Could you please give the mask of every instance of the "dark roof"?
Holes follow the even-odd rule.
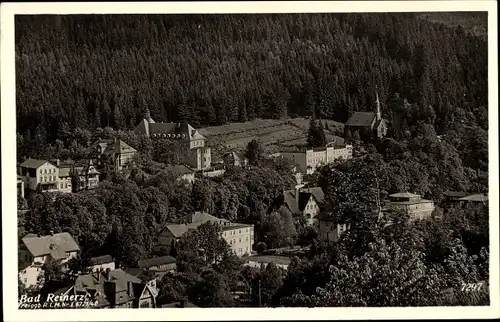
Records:
[[[307,192],[304,192],[300,191],[299,194],[299,203],[298,201],[299,210],[302,211],[304,210],[307,204],[311,198],[312,194]]]
[[[193,214],[183,217],[181,221],[185,223],[204,223],[208,222],[217,223],[228,222],[228,220],[216,217],[204,212],[197,211]]]
[[[50,162],[46,160],[32,159],[30,158],[22,163],[20,166],[23,167],[36,169],[45,164],[46,163],[50,163]]]
[[[111,255],[101,255],[103,256],[93,257],[90,260],[90,262],[94,265],[99,265],[113,262],[114,260]]]
[[[157,266],[162,265],[175,263],[176,259],[171,256],[166,255],[168,256],[164,256],[147,259],[143,259],[138,261],[138,267],[141,268],[149,268],[153,266]]]
[[[348,126],[352,126],[367,127],[371,126],[371,125],[373,121],[376,116],[375,113],[371,112],[355,112],[349,119],[345,125]]]
[[[324,193],[321,187],[305,187],[307,188],[302,188],[301,191],[310,193],[315,196],[316,201],[321,202],[324,200]]]
[[[407,192],[402,192],[404,193],[397,193],[389,195],[389,197],[398,198],[412,198],[421,197],[420,195]]]
[[[460,191],[460,192],[451,191],[448,191],[444,192],[444,195],[450,197],[456,197],[461,198],[466,196],[470,194],[469,193]]]
[[[297,192],[294,190],[288,190],[284,191],[284,203],[285,203],[292,213],[296,213],[300,212],[300,211],[296,198],[295,193]]]
[[[235,223],[234,224],[226,225],[222,226],[222,231],[235,230],[235,229],[248,228],[253,226],[248,224],[243,224]]]
[[[166,167],[165,170],[173,172],[181,175],[190,174],[194,173],[194,170],[193,170],[188,167],[184,165],[170,165]]]
[[[483,194],[474,194],[458,199],[462,201],[479,202],[484,202],[488,201],[488,196],[487,196]]]

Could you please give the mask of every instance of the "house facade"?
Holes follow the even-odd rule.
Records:
[[[111,270],[115,270],[115,263],[113,258],[109,255],[102,255],[104,256],[93,257],[90,259],[91,267],[91,271],[94,272],[104,271]]]
[[[117,171],[121,171],[128,168],[133,165],[135,155],[138,151],[119,139],[114,138],[112,139],[100,139],[94,142],[89,149],[90,154],[98,167],[102,167],[106,165],[110,166],[111,170]]]
[[[234,254],[240,257],[251,254],[254,241],[254,229],[253,225],[231,223],[227,223],[222,226],[222,236],[226,241],[229,245]]]
[[[62,265],[64,271],[66,263],[72,258],[75,258],[80,250],[80,248],[73,238],[68,232],[60,233],[43,236],[38,236],[33,234],[29,234],[22,239],[20,254],[27,265],[24,267],[20,267],[19,278],[26,288],[37,284],[39,275],[43,274],[43,264],[55,261]]]
[[[224,154],[222,158],[223,162],[225,165],[236,166],[246,166],[248,163],[248,159],[242,155],[234,151]]]
[[[411,220],[417,220],[425,218],[430,217],[435,208],[433,201],[424,199],[419,195],[406,192],[402,193],[398,193],[389,195],[389,201],[385,203],[386,208],[402,210],[406,212],[410,217]]]
[[[177,178],[178,180],[182,180],[188,182],[186,183],[191,184],[195,181],[196,175],[195,177],[196,172],[188,167],[184,165],[171,165],[165,168],[165,170],[170,172],[174,174]]]
[[[290,257],[283,256],[269,255],[256,255],[245,258],[246,264],[251,267],[257,268],[266,267],[271,263],[272,263],[278,267],[287,270],[289,265],[290,265],[291,261]]]
[[[24,198],[25,186],[23,177],[22,177],[18,175],[17,178],[17,195],[22,197],[23,198]]]
[[[352,145],[338,145],[334,142],[331,142],[323,148],[308,149],[304,151],[294,152],[286,152],[280,153],[281,156],[297,164],[301,173],[312,174],[320,167],[342,158],[347,159],[351,158],[353,154],[353,149]]]
[[[333,242],[338,242],[342,234],[350,228],[350,224],[337,220],[332,216],[328,214],[325,214],[318,216],[318,235],[321,239]]]
[[[149,110],[147,110],[143,119],[137,126],[135,130],[136,134],[144,135],[153,139],[163,139],[174,140],[180,143],[182,149],[180,157],[186,165],[196,170],[209,169],[211,166],[211,149],[205,146],[205,137],[190,125],[187,123],[157,123],[151,118]]]
[[[355,112],[349,119],[345,125],[345,130],[352,133],[357,132],[360,134],[360,137],[375,137],[380,139],[386,136],[388,128],[386,120],[382,118],[380,107],[380,103],[377,92],[376,99],[376,112]]]
[[[176,260],[173,256],[166,256],[156,257],[147,259],[143,259],[138,261],[138,267],[141,269],[148,270],[157,273],[161,273],[172,272],[176,270]]]

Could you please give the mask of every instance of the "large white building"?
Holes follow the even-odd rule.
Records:
[[[278,154],[283,157],[290,160],[299,166],[300,172],[307,174],[313,174],[319,167],[333,162],[341,158],[348,159],[352,157],[353,151],[352,145],[338,145],[334,142],[328,144],[323,148],[306,149],[305,151],[291,152],[283,152]]]
[[[180,143],[182,150],[181,158],[185,164],[196,170],[210,169],[211,165],[211,149],[205,146],[205,137],[190,125],[187,123],[157,123],[151,118],[149,110],[147,110],[143,119],[136,127],[135,132],[153,139],[163,139],[174,140]]]
[[[389,195],[389,201],[385,205],[385,209],[397,209],[402,210],[408,213],[411,220],[424,219],[422,218],[430,217],[435,208],[433,201],[424,199],[419,195],[411,193],[406,192],[402,193],[398,193]]]

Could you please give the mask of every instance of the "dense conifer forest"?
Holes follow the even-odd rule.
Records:
[[[487,130],[487,43],[482,38],[471,35],[463,27],[450,28],[443,24],[430,22],[413,14],[382,14],[284,14],[252,15],[120,15],[18,16],[16,20],[17,117],[19,134],[32,138],[37,132],[48,142],[55,141],[59,128],[64,121],[75,127],[91,129],[109,126],[115,129],[129,129],[136,126],[147,106],[156,120],[169,121],[187,120],[195,126],[215,125],[257,118],[279,118],[287,116],[310,116],[314,110],[318,117],[345,122],[354,111],[372,110],[377,85],[385,116],[405,106],[400,101],[407,99],[416,115],[423,115],[441,134],[459,121]]]

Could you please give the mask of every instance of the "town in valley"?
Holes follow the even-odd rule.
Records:
[[[489,304],[488,110],[488,56],[486,34],[487,13],[382,13],[235,15],[116,15],[16,16],[16,67],[18,267],[19,308],[83,308],[312,307],[472,306]]]

